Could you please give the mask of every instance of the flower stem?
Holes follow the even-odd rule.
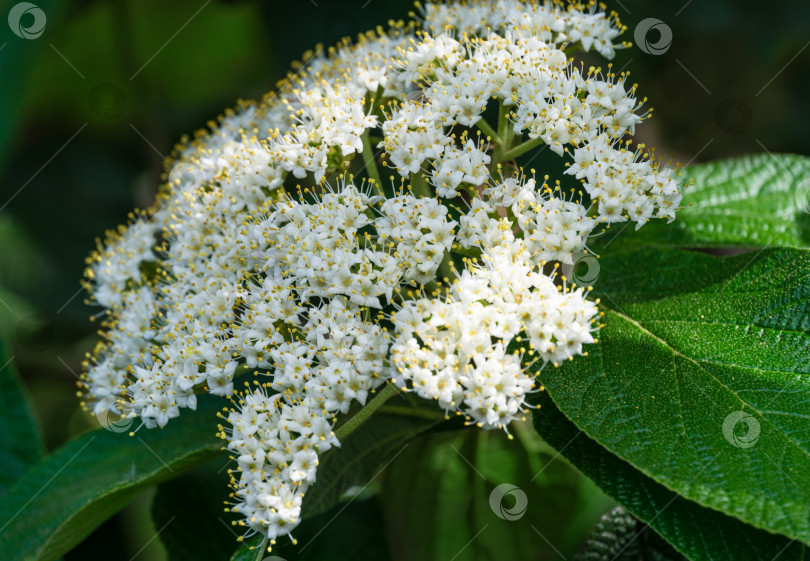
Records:
[[[509,112],[502,101],[499,106],[498,129],[497,136],[501,139],[501,143],[495,151],[494,155],[495,161],[501,161],[501,154],[509,149],[514,138],[514,134],[510,126],[510,123],[508,118]]]
[[[373,181],[373,187],[376,195],[383,195],[382,188],[382,183],[375,159],[374,153],[370,143],[368,131],[367,131],[362,134],[362,139],[363,149],[362,154],[366,171],[369,179]]]
[[[442,421],[446,419],[445,415],[441,413],[424,409],[402,406],[385,405],[379,409],[380,413],[430,420],[437,421]]]
[[[543,143],[542,139],[540,137],[526,141],[521,144],[500,155],[496,163],[505,162],[513,160],[521,155]]]
[[[389,399],[398,393],[399,389],[393,382],[388,382],[382,389],[378,391],[374,398],[370,401],[354,415],[351,417],[334,432],[338,440],[342,440],[354,431],[363,423]]]
[[[468,257],[477,258],[481,256],[481,250],[476,248],[466,248],[458,244],[454,244],[450,251],[455,254]]]
[[[433,194],[427,182],[420,172],[411,174],[410,179],[411,186],[414,196],[420,196],[432,198]]]

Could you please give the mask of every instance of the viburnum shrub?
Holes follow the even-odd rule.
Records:
[[[512,2],[426,5],[417,21],[368,33],[358,41],[311,54],[307,65],[259,103],[242,105],[177,149],[182,173],[170,174],[154,206],[135,215],[128,226],[110,234],[89,262],[92,300],[107,309],[103,338],[90,360],[81,387],[86,406],[96,414],[127,409],[149,428],[165,426],[185,408],[194,409],[199,390],[230,397],[234,405],[223,417],[221,433],[238,464],[230,509],[242,515],[248,530],[274,538],[290,533],[300,521],[302,498],[316,479],[319,455],[340,443],[333,429],[354,402],[377,404],[399,391],[411,391],[481,429],[504,429],[527,414],[526,396],[540,388],[532,364],[552,367],[586,352],[600,325],[596,302],[557,271],[609,223],[632,221],[638,229],[651,219],[673,220],[682,197],[674,169],[660,164],[648,149],[623,139],[650,114],[625,74],[574,63],[565,50],[595,51],[610,59],[621,28],[617,18],[602,11]],[[566,163],[558,178],[514,165],[516,156],[547,146]],[[257,383],[234,388],[240,374],[252,371]],[[487,122],[487,109],[498,116],[495,124]]]
[[[205,415],[232,459],[228,506],[243,536],[264,548],[292,535],[307,513],[306,494],[321,477],[319,462],[397,394],[420,415],[509,434],[533,415],[536,431],[633,513],[691,559],[723,559],[702,531],[730,543],[743,526],[756,543],[729,560],[803,550],[808,530],[807,443],[807,363],[782,358],[807,353],[807,255],[769,250],[750,259],[674,251],[670,246],[795,245],[802,227],[779,218],[767,232],[773,243],[750,243],[757,226],[752,216],[705,209],[761,194],[779,217],[792,201],[790,187],[807,174],[804,160],[773,166],[766,157],[682,174],[631,137],[652,112],[628,76],[610,64],[625,27],[599,5],[477,0],[419,5],[412,22],[396,22],[330,48],[317,48],[261,102],[243,102],[175,149],[155,203],[105,238],[87,262],[90,305],[101,307],[101,339],[87,360],[79,387],[82,404],[95,415],[136,419],[138,435],[178,423],[209,393],[221,398]],[[595,268],[601,242],[620,222],[637,230],[652,222],[646,251],[642,231],[601,262],[599,286],[579,282],[574,267],[584,260]],[[758,400],[786,384],[804,400],[802,407]],[[733,470],[784,472],[770,479],[725,480]],[[691,189],[696,203],[690,219],[671,225]],[[761,431],[775,466],[750,451]],[[746,174],[770,178],[753,191],[744,185]],[[679,527],[660,516],[675,501]],[[637,519],[618,512],[627,533]],[[771,273],[781,263],[792,263],[791,272]]]

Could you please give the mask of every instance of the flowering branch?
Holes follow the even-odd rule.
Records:
[[[315,481],[319,455],[337,445],[402,388],[483,429],[504,429],[528,415],[527,397],[536,387],[534,371],[524,368],[520,352],[553,366],[584,353],[598,325],[598,309],[583,290],[559,281],[549,264],[571,263],[601,224],[633,220],[638,227],[654,216],[672,220],[682,197],[673,170],[657,164],[644,149],[629,151],[622,137],[648,116],[622,76],[576,67],[561,49],[573,43],[611,58],[621,26],[594,5],[588,12],[519,0],[427,3],[420,23],[372,33],[319,54],[315,65],[284,82],[275,94],[227,113],[216,126],[178,149],[179,158],[154,206],[108,236],[87,268],[93,300],[106,310],[103,336],[87,365],[80,393],[95,415],[127,408],[149,428],[162,427],[196,403],[196,392],[202,389],[233,400],[220,432],[238,465],[231,478],[233,511],[243,516],[242,525],[273,540],[292,531],[300,521],[303,497]],[[582,193],[573,196],[516,169],[513,160],[541,144],[568,161],[564,172],[582,183]],[[259,372],[263,382],[235,391],[234,378],[247,369]],[[366,181],[357,182],[349,172],[361,152]],[[380,161],[400,177],[387,186],[380,177]],[[483,116],[498,103],[497,131]],[[357,401],[366,405],[338,426]],[[507,352],[518,339],[526,343],[522,351]],[[287,178],[301,181],[296,189],[284,189]],[[160,283],[144,271],[160,271]],[[592,205],[581,204],[586,192]]]
[[[543,143],[543,139],[538,137],[534,139],[530,139],[518,145],[499,155],[496,154],[495,159],[496,163],[508,162],[513,160]]]
[[[388,383],[376,394],[374,398],[370,401],[355,414],[344,422],[335,432],[336,436],[340,441],[353,432],[362,424],[371,417],[372,414],[385,404],[384,403],[399,392],[399,388],[393,383]]]

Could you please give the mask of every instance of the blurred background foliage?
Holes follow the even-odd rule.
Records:
[[[180,137],[203,126],[239,99],[253,99],[270,90],[292,61],[316,43],[330,44],[409,13],[412,0],[301,0],[294,2],[247,0],[42,0],[36,3],[48,16],[43,35],[28,41],[11,33],[5,18],[15,1],[1,1],[0,42],[0,335],[9,343],[29,391],[49,450],[98,424],[79,410],[74,381],[95,336],[80,281],[86,256],[104,231],[124,222],[132,207],[149,205],[159,182],[163,160]],[[777,3],[748,0],[618,0],[609,3],[629,28],[623,39],[634,41],[633,29],[644,18],[660,19],[672,29],[673,43],[663,55],[650,55],[635,47],[617,53],[613,69],[632,69],[632,79],[655,108],[655,119],[642,125],[637,137],[657,147],[657,154],[685,164],[746,153],[769,151],[810,154],[806,129],[810,116],[810,3],[798,0]],[[571,555],[597,517],[610,508],[610,501],[571,468],[563,468],[556,483],[543,484],[543,494],[529,502],[540,517],[546,508],[567,530],[551,525],[554,546]],[[162,504],[146,494],[97,531],[65,559],[132,559],[155,561],[166,557],[148,512]],[[409,488],[447,515],[472,513],[464,487],[446,490],[452,500],[441,503],[436,486],[423,479],[409,483],[404,497],[390,490],[391,500],[381,505],[373,496],[356,501],[344,523],[377,527],[386,520],[389,544],[414,552],[414,521],[403,515]],[[438,475],[467,468],[424,444],[418,459],[434,458],[433,469]],[[556,558],[540,540],[536,554],[514,558]],[[289,559],[318,557],[313,550],[302,552],[284,550]],[[409,463],[402,457],[391,472],[407,475]],[[494,551],[470,552],[471,558],[496,559]],[[380,485],[396,489],[401,482],[390,477]],[[534,450],[530,456],[552,458],[551,452]],[[463,436],[455,436],[457,446],[466,446]],[[173,493],[190,492],[178,483]],[[336,527],[330,540],[342,539]],[[485,469],[500,470],[496,460]],[[204,469],[193,477],[209,478]]]

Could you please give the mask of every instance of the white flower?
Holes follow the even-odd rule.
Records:
[[[87,275],[93,302],[104,308],[103,335],[88,361],[81,387],[85,407],[99,415],[130,408],[146,427],[163,427],[206,392],[233,400],[221,430],[238,468],[231,472],[232,510],[244,517],[244,527],[272,539],[292,532],[300,521],[303,496],[315,481],[320,457],[339,443],[332,428],[337,418],[371,399],[386,383],[394,383],[483,428],[504,428],[527,413],[526,395],[536,389],[535,370],[585,353],[597,326],[597,306],[542,267],[551,262],[571,263],[602,223],[630,220],[638,227],[655,218],[673,219],[682,198],[675,170],[659,165],[642,145],[633,150],[623,138],[647,117],[625,75],[574,66],[565,51],[572,47],[612,57],[622,25],[593,4],[587,10],[518,0],[470,0],[466,2],[428,3],[421,9],[421,29],[410,26],[365,34],[355,43],[315,52],[302,69],[264,99],[226,112],[215,127],[183,145],[153,208],[133,215],[129,225],[109,234],[89,260]],[[563,159],[570,177],[538,180],[522,171],[513,156],[542,142]],[[561,186],[560,179],[579,183],[574,190]]]

